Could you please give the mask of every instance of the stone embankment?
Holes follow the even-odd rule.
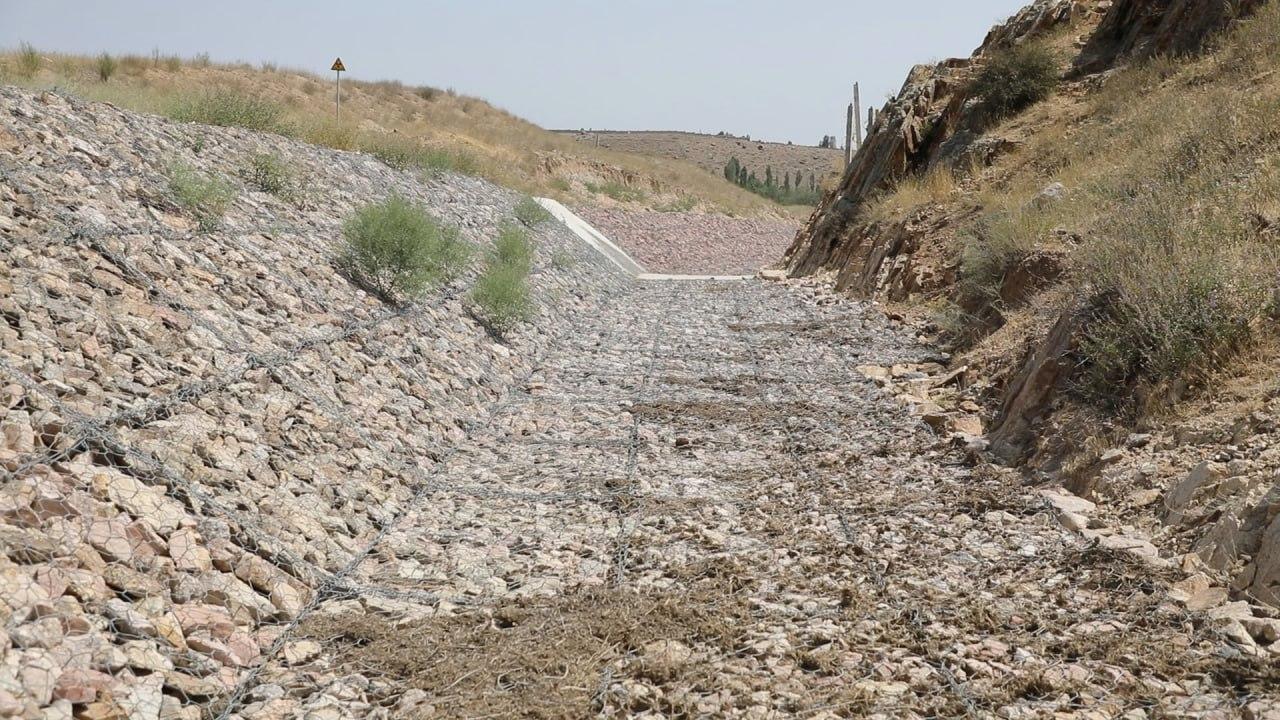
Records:
[[[200,708],[247,686],[253,668],[281,651],[291,625],[331,598],[430,487],[452,449],[504,401],[566,329],[623,281],[560,226],[541,229],[533,283],[540,306],[538,331],[527,328],[500,344],[469,317],[464,297],[466,277],[421,305],[395,309],[358,289],[334,268],[342,221],[358,206],[397,193],[423,203],[477,245],[486,243],[520,197],[476,179],[450,175],[424,181],[365,156],[312,147],[276,136],[170,122],[60,96],[0,88],[0,419],[1,423],[0,556],[0,717],[200,717]],[[238,195],[218,228],[206,233],[171,200],[167,176],[178,163],[231,183]],[[238,177],[262,153],[276,154],[296,177],[299,193],[287,200],[254,190]]]

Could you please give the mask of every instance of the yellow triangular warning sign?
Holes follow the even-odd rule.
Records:
[[[331,69],[333,71],[341,72],[346,70],[346,69],[340,57],[334,61]]]

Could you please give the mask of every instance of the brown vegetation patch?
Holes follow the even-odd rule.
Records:
[[[746,585],[729,569],[708,564],[704,569],[689,568],[691,588],[685,593],[645,594],[615,589],[596,589],[561,598],[512,602],[491,611],[398,625],[371,615],[339,615],[312,618],[300,628],[304,636],[324,642],[340,666],[355,672],[372,667],[389,680],[429,693],[429,703],[421,707],[421,716],[474,717],[593,718],[607,702],[608,679],[633,673],[659,684],[680,678],[685,683],[708,670],[697,662],[663,664],[652,655],[652,643],[672,640],[696,651],[701,647],[729,655],[736,649],[750,611],[745,599],[736,594]],[[693,708],[653,708],[677,712]]]

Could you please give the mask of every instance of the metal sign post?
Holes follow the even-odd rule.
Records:
[[[335,120],[339,120],[340,98],[340,81],[341,73],[346,70],[345,66],[339,56],[334,62],[330,69],[336,73],[335,92]]]

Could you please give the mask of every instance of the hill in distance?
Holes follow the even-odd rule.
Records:
[[[590,147],[689,162],[712,173],[721,174],[732,158],[737,158],[739,163],[763,178],[767,167],[780,177],[783,173],[798,174],[807,182],[811,174],[820,185],[826,179],[831,179],[842,170],[844,153],[841,149],[762,141],[726,134],[716,135],[677,131],[653,131],[559,130],[556,132]]]

